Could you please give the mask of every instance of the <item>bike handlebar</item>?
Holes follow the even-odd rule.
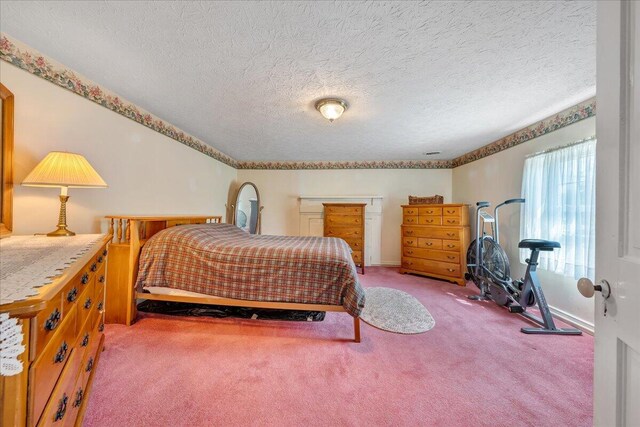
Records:
[[[517,199],[512,199],[506,200],[503,204],[505,205],[515,203],[525,203],[525,199],[523,198],[515,198]]]
[[[476,205],[479,208],[485,208],[490,206],[490,203],[485,201],[479,201],[481,202],[477,202]]]

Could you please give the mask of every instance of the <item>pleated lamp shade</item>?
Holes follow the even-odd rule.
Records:
[[[54,152],[49,153],[29,174],[23,181],[21,185],[30,186],[46,187],[95,188],[101,188],[108,187],[106,183],[89,163],[84,156],[77,154],[65,152]]]

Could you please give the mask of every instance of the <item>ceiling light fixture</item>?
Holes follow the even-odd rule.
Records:
[[[320,100],[316,102],[315,107],[323,116],[331,122],[340,117],[348,108],[347,104],[344,100],[336,98],[326,98]]]
[[[423,155],[428,156],[441,154],[441,151],[433,151],[429,152],[424,152]]]

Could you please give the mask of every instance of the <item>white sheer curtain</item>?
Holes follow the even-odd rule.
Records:
[[[558,241],[562,247],[551,252],[541,252],[539,264],[540,268],[576,278],[585,277],[594,278],[595,254],[595,165],[596,141],[594,137],[568,146],[532,155],[525,160],[522,188],[522,195],[526,200],[521,211],[521,239],[532,238]],[[530,251],[521,249],[520,256],[521,263],[529,256]]]

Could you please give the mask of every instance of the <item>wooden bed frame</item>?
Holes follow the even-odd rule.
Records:
[[[221,216],[159,216],[111,215],[105,217],[110,221],[109,232],[113,237],[109,250],[107,269],[107,290],[105,306],[105,319],[107,323],[118,323],[131,325],[137,317],[136,299],[176,302],[273,309],[319,311],[346,312],[342,306],[332,305],[255,301],[225,298],[158,294],[136,291],[135,286],[141,249],[148,239],[158,232],[169,227],[188,224],[221,223]],[[359,317],[354,317],[354,341],[360,343],[360,328]]]

